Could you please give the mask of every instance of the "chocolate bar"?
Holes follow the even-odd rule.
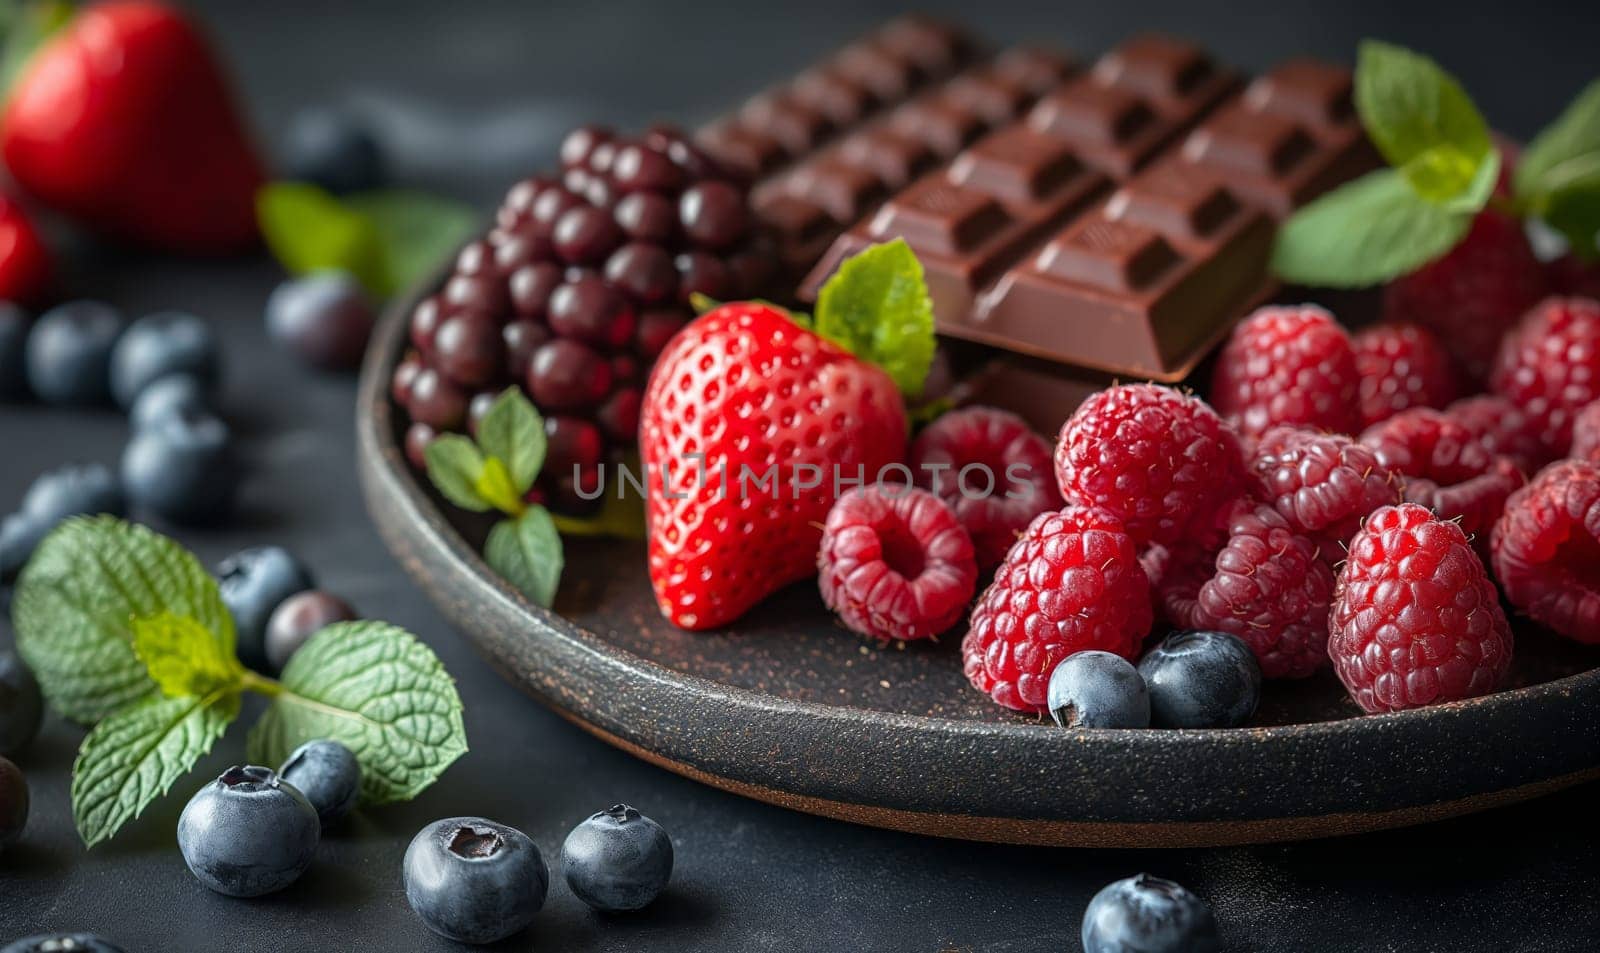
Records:
[[[1350,107],[1350,73],[1340,68],[1300,60],[1279,67],[1241,90],[1242,80],[1187,43],[1160,37],[1133,38],[1042,96],[1027,116],[986,134],[945,165],[914,181],[836,240],[802,285],[801,298],[811,300],[839,263],[871,244],[902,236],[923,262],[940,332],[1048,361],[1127,376],[1174,382],[1186,376],[1239,315],[1275,288],[1267,269],[1276,217],[1374,165],[1377,160]]]
[[[774,237],[781,260],[797,282],[845,228],[922,173],[948,160],[990,129],[1014,121],[1042,95],[1074,71],[1071,61],[1054,52],[1016,47],[990,59],[977,55],[977,44],[956,28],[916,17],[897,20],[789,82],[752,99],[736,115],[702,130],[696,141],[714,157],[753,178],[752,203],[758,221]]]

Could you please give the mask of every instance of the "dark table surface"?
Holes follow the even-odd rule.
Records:
[[[609,919],[592,914],[559,885],[537,924],[503,949],[604,950],[1076,951],[1080,911],[1101,884],[1145,869],[1187,883],[1215,905],[1228,950],[1557,951],[1600,947],[1600,840],[1595,785],[1477,816],[1394,833],[1258,848],[1142,852],[1038,850],[939,841],[820,820],[709,789],[611,750],[515,692],[450,631],[383,550],[363,511],[352,462],[353,380],[310,375],[264,342],[259,311],[279,272],[266,259],[189,263],[84,246],[67,266],[73,292],[106,298],[135,314],[176,306],[212,318],[223,332],[229,365],[224,403],[251,463],[241,515],[224,529],[175,534],[211,561],[247,544],[281,543],[304,555],[324,584],[366,612],[410,628],[436,649],[460,685],[472,751],[416,802],[367,812],[326,842],[306,878],[278,896],[243,902],[208,893],[188,874],[174,846],[175,821],[189,791],[242,757],[245,717],[193,774],[110,843],[86,852],[71,830],[67,781],[81,731],[53,718],[24,761],[35,803],[25,842],[0,858],[0,940],[38,930],[92,929],[136,953],[243,949],[372,951],[449,949],[407,911],[399,862],[412,833],[437,816],[480,813],[525,829],[552,860],[572,824],[619,799],[643,808],[673,834],[679,864],[671,890],[643,916]],[[300,104],[353,98],[404,151],[401,176],[488,206],[519,171],[548,162],[560,131],[576,120],[698,122],[896,11],[886,5],[837,1],[785,5],[548,2],[319,4],[233,0],[200,7],[230,59],[260,129],[270,136]],[[1050,40],[1090,57],[1134,29],[1159,28],[1196,36],[1225,59],[1254,70],[1292,52],[1348,59],[1359,37],[1377,35],[1430,51],[1458,73],[1497,128],[1526,137],[1596,73],[1593,51],[1600,15],[1593,4],[1312,2],[988,3],[938,4],[999,40]],[[116,461],[127,434],[117,415],[0,406],[0,510],[10,509],[37,471],[70,460]]]

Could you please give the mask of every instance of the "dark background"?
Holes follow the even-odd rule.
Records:
[[[311,873],[282,895],[236,901],[203,890],[184,869],[172,833],[184,800],[201,781],[242,758],[247,713],[199,769],[110,843],[86,853],[72,831],[66,790],[80,731],[54,719],[25,759],[35,806],[24,843],[0,857],[0,941],[36,930],[93,929],[134,952],[242,950],[449,950],[408,912],[400,882],[400,858],[413,832],[439,816],[480,813],[527,830],[553,862],[566,831],[587,814],[624,799],[660,820],[674,836],[679,866],[671,890],[645,915],[614,920],[591,914],[560,884],[535,928],[501,948],[555,950],[1074,951],[1081,909],[1103,883],[1144,869],[1182,881],[1214,903],[1229,950],[1576,951],[1600,946],[1600,843],[1595,784],[1522,806],[1413,830],[1294,845],[1203,851],[1034,850],[945,842],[848,826],[742,800],[647,766],[586,736],[502,683],[409,585],[367,523],[353,474],[352,379],[311,376],[265,343],[259,311],[279,272],[264,258],[197,264],[84,247],[67,266],[73,293],[103,297],[135,315],[175,306],[212,318],[223,331],[229,363],[224,404],[251,462],[242,515],[224,530],[176,534],[210,562],[246,544],[282,543],[302,554],[327,587],[432,643],[460,684],[472,751],[416,802],[366,813],[325,842]],[[783,4],[279,3],[239,0],[196,6],[223,47],[265,140],[304,104],[351,98],[404,152],[401,176],[488,206],[517,174],[548,163],[558,136],[573,122],[596,119],[635,127],[657,117],[696,124],[898,11],[893,5],[829,2]],[[1597,5],[1340,2],[987,3],[927,5],[977,26],[995,41],[1054,42],[1089,58],[1135,29],[1163,29],[1199,38],[1222,59],[1255,70],[1291,53],[1349,59],[1357,39],[1371,34],[1426,50],[1456,72],[1498,129],[1527,137],[1599,71]],[[118,415],[0,406],[0,510],[11,509],[37,471],[70,460],[116,461],[127,432]]]

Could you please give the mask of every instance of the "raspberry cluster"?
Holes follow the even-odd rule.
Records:
[[[770,245],[751,228],[745,187],[672,127],[656,127],[633,139],[596,127],[582,127],[569,134],[562,145],[560,177],[533,177],[517,183],[506,196],[487,235],[463,248],[441,290],[418,304],[409,321],[412,350],[396,369],[391,390],[412,421],[405,445],[415,464],[434,434],[471,427],[502,387],[521,385],[544,416],[550,443],[538,493],[553,506],[571,512],[587,508],[578,491],[592,488],[602,463],[635,445],[646,374],[665,344],[692,316],[691,295],[739,299],[765,292],[776,263]]]

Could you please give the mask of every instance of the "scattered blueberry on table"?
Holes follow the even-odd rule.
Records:
[[[343,600],[325,591],[313,589],[296,593],[283,600],[269,617],[264,640],[265,652],[269,667],[274,672],[282,670],[292,656],[308,639],[327,626],[339,622],[356,620],[358,616],[354,609]]]
[[[347,370],[359,366],[376,320],[374,306],[360,283],[346,272],[326,271],[287,280],[274,290],[266,306],[266,324],[270,336],[310,366],[327,370]]]
[[[120,470],[124,487],[134,507],[181,525],[204,525],[218,521],[232,509],[239,475],[239,464],[228,425],[207,412],[181,408],[134,434],[124,451]]]
[[[1255,655],[1241,639],[1225,632],[1196,631],[1171,634],[1141,659],[1138,669],[1149,689],[1153,723],[1168,728],[1222,728],[1243,725],[1255,711],[1260,698],[1262,675]]]
[[[1179,884],[1142,873],[1133,877],[1114,882],[1097,893],[1085,911],[1081,931],[1081,940],[1085,953],[1214,953],[1220,948],[1214,916],[1209,906],[1197,896]]]
[[[281,890],[299,878],[311,863],[322,830],[317,812],[303,794],[268,768],[257,766],[234,766],[200,789],[185,807],[178,824],[178,844],[187,865],[201,883],[213,891],[233,897],[254,897]]]
[[[199,414],[211,412],[213,408],[207,386],[193,375],[182,373],[163,376],[142,388],[127,411],[131,431],[138,432],[150,428],[170,416],[182,413]]]
[[[355,807],[360,793],[361,769],[358,761],[348,747],[336,741],[325,739],[308,741],[295,750],[277,772],[282,779],[300,790],[316,811],[324,830],[340,821]]]
[[[100,937],[84,933],[67,934],[41,934],[19,939],[0,949],[0,953],[124,953],[123,949]]]
[[[9,301],[0,301],[0,400],[16,400],[28,394],[26,355],[26,344],[33,317],[24,309]]]
[[[1056,725],[1069,728],[1148,728],[1151,717],[1150,695],[1144,680],[1135,667],[1124,658],[1109,652],[1090,650],[1068,656],[1052,672],[1047,691],[1047,706]]]
[[[570,832],[562,847],[563,873],[569,887],[578,898],[597,911],[612,913],[638,910],[652,902],[667,885],[673,869],[674,855],[671,839],[660,825],[628,805],[618,804],[587,819]]]
[[[481,944],[499,941],[526,928],[542,908],[548,887],[548,871],[536,844],[521,831],[483,818],[458,817],[439,820],[423,828],[412,841],[405,854],[403,872],[407,901],[424,924],[440,935],[466,943]]]
[[[174,375],[186,375],[207,386],[214,384],[220,373],[219,345],[209,324],[196,316],[181,312],[169,311],[149,315],[136,321],[124,331],[112,352],[110,366],[110,388],[117,405],[125,410],[132,407],[142,391],[161,378]]]
[[[215,569],[222,599],[234,618],[237,650],[241,658],[249,667],[260,668],[267,664],[265,637],[268,623],[275,609],[286,599],[295,594],[312,588],[314,584],[311,574],[301,561],[286,549],[276,546],[260,546],[242,550],[224,559]]]
[[[62,304],[44,313],[34,324],[27,340],[25,357],[29,385],[34,395],[46,403],[75,406],[103,405],[110,396],[109,373],[112,352],[126,324],[124,316],[110,305],[98,301],[82,300]]]
[[[13,580],[41,540],[62,521],[72,516],[100,514],[123,515],[126,511],[126,501],[120,484],[110,470],[98,463],[64,465],[39,475],[29,487],[18,510],[0,522],[0,584]]]
[[[371,130],[350,109],[322,106],[303,109],[293,117],[284,140],[283,157],[284,172],[289,179],[312,183],[337,195],[369,191],[381,187],[385,181],[385,163],[381,147]]]
[[[6,757],[0,756],[0,852],[17,841],[26,825],[29,812],[29,791],[25,778],[19,768]]]
[[[31,672],[14,652],[0,651],[0,756],[7,757],[15,756],[29,745],[37,735],[42,721],[44,704],[39,685]]]

